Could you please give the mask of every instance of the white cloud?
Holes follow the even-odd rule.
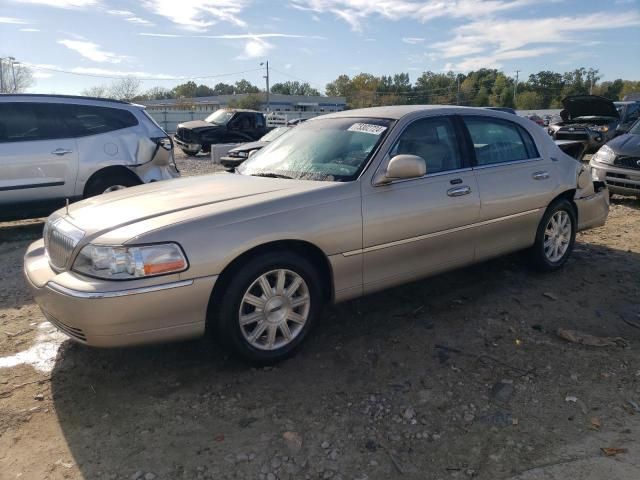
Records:
[[[327,13],[332,14],[346,22],[356,31],[361,30],[363,22],[368,17],[376,16],[391,20],[398,20],[406,18],[414,19],[424,23],[439,17],[468,18],[476,18],[493,14],[502,11],[518,8],[528,4],[539,3],[535,0],[426,0],[418,2],[410,0],[381,0],[377,1],[365,0],[290,0],[292,7],[301,10],[317,13]]]
[[[27,4],[35,4],[67,9],[72,8],[82,8],[96,5],[100,3],[100,0],[14,0],[15,2]]]
[[[32,77],[38,79],[44,79],[52,77],[53,75],[54,74],[42,71],[36,71],[32,73]]]
[[[251,59],[264,57],[270,50],[274,48],[274,45],[265,41],[260,38],[255,38],[246,42],[243,53],[237,58],[242,59]]]
[[[13,17],[0,17],[0,23],[7,24],[28,24],[31,23],[25,20]]]
[[[177,76],[161,73],[153,73],[141,71],[137,71],[115,70],[97,67],[81,67],[63,68],[57,65],[47,64],[36,64],[25,62],[20,62],[43,74],[53,75],[57,73],[63,74],[67,73],[111,78],[132,76],[138,78],[160,80],[181,80],[189,78],[184,76]]]
[[[402,40],[403,42],[408,44],[413,45],[419,44],[425,42],[426,39],[421,37],[403,37]]]
[[[75,51],[84,57],[95,62],[105,62],[117,64],[127,57],[121,56],[111,52],[103,51],[99,45],[89,41],[73,40],[66,39],[56,42],[74,51]]]
[[[439,58],[449,58],[466,57],[456,63],[447,63],[445,70],[465,71],[481,67],[501,67],[504,60],[536,57],[555,52],[561,45],[583,45],[578,35],[582,33],[608,29],[616,29],[640,25],[640,13],[632,12],[614,14],[601,12],[587,15],[530,19],[499,20],[495,18],[475,21],[454,29],[454,36],[446,41],[435,43],[431,46]],[[540,44],[555,45],[555,47],[540,47]]]
[[[107,13],[114,16],[122,17],[126,21],[130,23],[142,26],[155,26],[151,21],[141,18],[137,16],[132,12],[128,10],[107,10]]]
[[[184,28],[192,30],[203,30],[219,22],[224,22],[243,27],[247,24],[239,16],[248,5],[251,0],[182,0],[178,1],[172,0],[143,0],[142,5],[150,11],[166,18],[172,22]]]
[[[21,28],[20,31],[23,32],[39,32],[42,30],[35,28]]]
[[[276,38],[295,38],[320,39],[324,41],[325,37],[317,36],[311,36],[292,34],[279,33],[245,34],[234,34],[212,35],[188,35],[176,34],[154,33],[138,33],[142,36],[177,38],[193,38],[216,39],[253,39]]]

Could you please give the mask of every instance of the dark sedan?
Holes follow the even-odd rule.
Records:
[[[636,196],[640,199],[640,119],[629,128],[628,133],[618,136],[599,149],[597,153],[592,157],[590,164],[594,180],[601,180],[606,182],[611,193]]]
[[[220,159],[220,163],[227,169],[233,169],[242,163],[253,154],[288,131],[293,127],[279,127],[272,130],[255,142],[244,143],[228,151],[227,155]]]

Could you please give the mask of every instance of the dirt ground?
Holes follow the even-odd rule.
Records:
[[[373,479],[640,478],[640,201],[615,196],[607,226],[578,235],[574,256],[562,271],[552,274],[533,273],[516,254],[329,308],[297,356],[273,368],[250,368],[203,341],[116,350],[98,350],[75,344],[55,332],[29,297],[22,278],[22,256],[27,245],[41,235],[42,221],[35,220],[0,225],[0,479]],[[556,336],[559,327],[620,339],[610,347],[592,347],[570,343]],[[186,173],[202,173],[211,168],[205,158],[179,160]],[[548,477],[535,472],[567,465],[572,474]],[[604,457],[603,447],[627,448],[616,456]]]

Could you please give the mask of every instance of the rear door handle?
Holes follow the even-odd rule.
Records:
[[[539,171],[541,172],[536,172],[532,174],[533,179],[538,180],[544,180],[549,178],[550,176],[549,172],[543,171]]]
[[[53,154],[59,156],[61,156],[72,153],[72,150],[60,148],[57,149],[51,152]]]
[[[451,197],[454,197],[466,195],[471,193],[471,188],[468,186],[461,186],[459,187],[452,188],[448,190],[447,191],[447,195]]]

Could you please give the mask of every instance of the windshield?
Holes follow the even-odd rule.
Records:
[[[628,132],[628,133],[636,135],[640,135],[640,120],[638,120],[631,126]]]
[[[205,120],[210,123],[223,124],[228,123],[233,116],[233,112],[226,110],[220,109],[208,116]]]
[[[386,119],[368,118],[329,118],[309,121],[297,126],[287,134],[270,143],[238,168],[238,174],[324,181],[350,181],[355,179],[365,166],[372,153],[388,131],[391,121]]]
[[[264,135],[264,136],[260,138],[260,141],[266,142],[270,142],[276,139],[292,128],[288,127],[278,127]]]

